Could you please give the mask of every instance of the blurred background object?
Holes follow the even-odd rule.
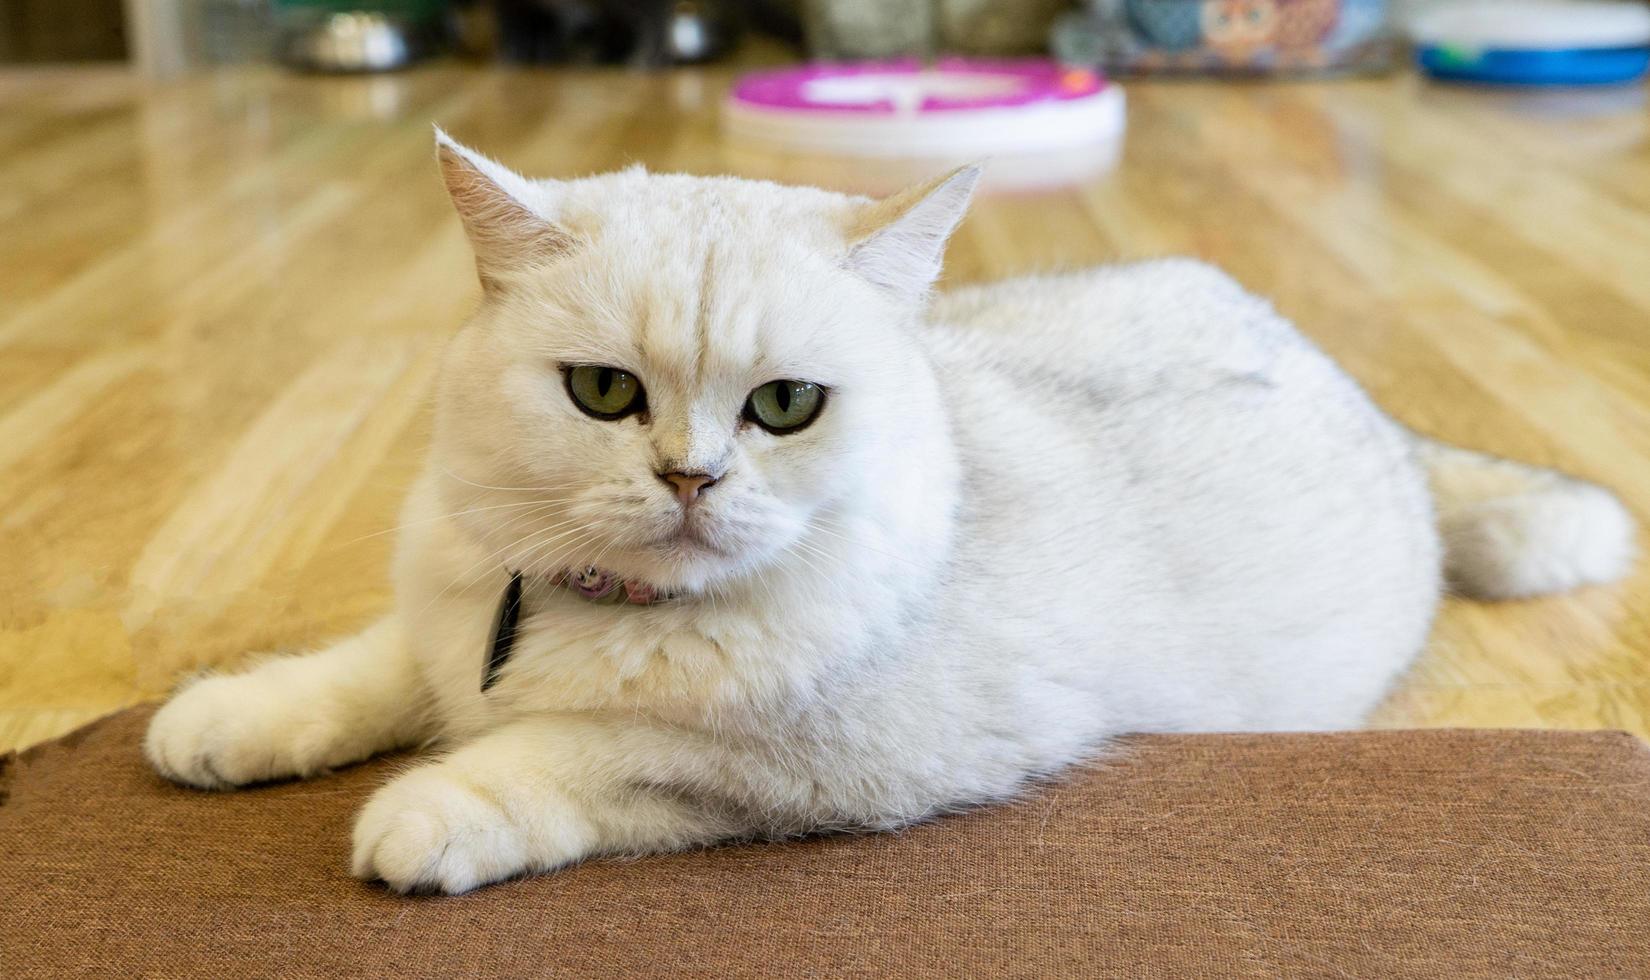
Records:
[[[0,62],[129,60],[150,78],[174,75],[197,67],[278,61],[306,70],[365,71],[397,69],[436,54],[533,65],[614,65],[646,69],[701,63],[734,55],[748,35],[767,38],[744,60],[767,63],[794,58],[841,61],[944,56],[1013,57],[1052,54],[1063,63],[1116,75],[1184,74],[1255,77],[1336,75],[1381,70],[1403,62],[1405,26],[1424,33],[1420,64],[1437,78],[1507,83],[1520,71],[1553,84],[1636,78],[1642,64],[1650,67],[1650,9],[1644,0],[0,0]]]
[[[801,43],[800,0],[123,0],[0,0],[0,61],[77,61],[127,58],[147,77],[167,77],[204,66],[279,61],[303,70],[355,72],[398,69],[431,55],[442,53],[523,64],[609,64],[645,68],[705,62],[731,53],[750,24],[787,43]]]
[[[194,68],[213,65],[268,61],[274,53],[276,33],[274,5],[270,0],[124,0],[125,30],[131,40],[129,58],[144,76],[169,77]]]
[[[348,72],[393,70],[405,66],[437,49],[444,37],[446,4],[439,0],[276,0],[277,50],[283,63],[306,70]]]
[[[742,29],[742,12],[735,0],[495,0],[500,56],[517,63],[577,63],[622,64],[645,67],[708,61],[730,50]]]
[[[117,60],[127,57],[127,40],[120,0],[0,0],[0,62],[81,61]]]
[[[908,55],[932,56],[938,47],[934,10],[936,0],[805,0],[805,21],[807,45],[811,55],[821,59],[880,58]]]
[[[1021,55],[1046,52],[1050,30],[1057,17],[1071,7],[1069,0],[942,0],[937,18],[942,48],[949,52],[982,55]]]
[[[1642,78],[1650,67],[1650,7],[1611,0],[1462,0],[1417,12],[1407,26],[1416,43],[1418,64],[1433,77],[1446,80],[1503,85],[1592,85],[1628,82]]]
[[[739,154],[741,170],[776,176],[791,169],[796,158],[825,163],[838,170],[892,178],[898,185],[989,157],[985,179],[992,188],[1024,190],[1076,182],[1102,173],[1117,161],[1126,124],[1123,90],[1092,71],[1062,67],[1044,58],[983,59],[949,56],[929,61],[912,58],[774,69],[747,73],[736,81],[723,107],[722,127],[730,151]],[[859,185],[859,189],[880,192],[897,189],[881,179]]]
[[[1394,62],[1395,40],[1386,0],[1088,0],[1086,11],[1061,18],[1052,37],[1055,55],[1070,63],[1096,66],[1115,74],[1175,73],[1256,75],[1364,72],[1385,69]]]
[[[806,37],[809,55],[830,60],[880,58],[910,55],[928,57],[942,52],[984,55],[1022,55],[1046,52],[1050,30],[1057,18],[1073,6],[1071,0],[806,0]]]

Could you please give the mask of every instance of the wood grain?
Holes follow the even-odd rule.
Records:
[[[727,70],[656,75],[521,72],[439,67],[393,76],[331,79],[246,71],[147,87],[112,69],[0,72],[0,556],[0,749],[35,743],[123,705],[160,696],[183,674],[264,651],[303,648],[358,626],[386,605],[388,530],[426,438],[428,392],[440,345],[476,297],[468,253],[433,172],[430,122],[538,176],[570,176],[641,161],[654,169],[801,175],[857,188],[876,176],[842,166],[740,153],[719,144],[714,121]],[[1411,426],[1462,444],[1565,469],[1616,487],[1641,519],[1650,518],[1650,157],[1643,89],[1554,97],[1436,88],[1405,78],[1306,85],[1132,84],[1129,145],[1117,170],[1068,189],[987,196],[961,231],[948,263],[950,282],[1178,252],[1206,257],[1271,298]],[[1426,654],[1372,722],[1378,725],[1621,727],[1650,736],[1650,579],[1643,566],[1628,583],[1561,598],[1492,606],[1448,602]]]

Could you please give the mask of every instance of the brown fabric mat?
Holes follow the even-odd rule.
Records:
[[[137,748],[149,711],[136,709],[11,760],[1,779],[0,976],[447,976],[1071,976],[1650,977],[1650,750],[1627,734],[1477,731],[1377,732],[1334,735],[1157,736],[1131,740],[1114,760],[1044,789],[1023,803],[934,822],[899,834],[727,848],[625,863],[604,861],[455,898],[403,898],[346,876],[351,815],[396,762],[365,765],[321,779],[220,795],[168,786],[144,766]]]

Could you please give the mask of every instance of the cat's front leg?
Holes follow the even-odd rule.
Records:
[[[380,879],[396,890],[458,893],[517,875],[551,870],[592,856],[667,851],[724,839],[741,831],[727,814],[690,802],[689,795],[669,788],[692,782],[692,769],[703,762],[708,748],[672,734],[612,725],[578,715],[519,721],[470,742],[442,760],[413,769],[379,790],[359,815],[354,832],[353,873],[363,879]]]
[[[175,781],[203,788],[223,788],[271,779],[309,775],[422,739],[430,722],[423,687],[397,620],[390,616],[361,633],[313,654],[272,658],[241,674],[207,676],[184,688],[153,717],[145,741],[144,752],[156,770]]]

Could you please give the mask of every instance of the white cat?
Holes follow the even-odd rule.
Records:
[[[145,750],[160,773],[203,788],[314,774],[394,747],[439,740],[446,751],[381,788],[355,826],[354,872],[397,888],[453,891],[602,854],[634,854],[825,828],[892,828],[936,813],[1011,796],[1131,731],[1315,729],[1355,726],[1423,646],[1446,573],[1463,592],[1496,599],[1615,579],[1631,562],[1631,519],[1609,493],[1556,474],[1425,442],[1390,422],[1353,382],[1268,307],[1207,265],[1170,260],[965,289],[928,301],[945,240],[966,209],[975,169],[882,202],[751,181],[624,172],[571,182],[530,182],[441,136],[443,175],[476,251],[485,299],[445,356],[433,449],[405,510],[391,615],[333,648],[190,684],[154,717]],[[519,623],[494,623],[519,571]]]

